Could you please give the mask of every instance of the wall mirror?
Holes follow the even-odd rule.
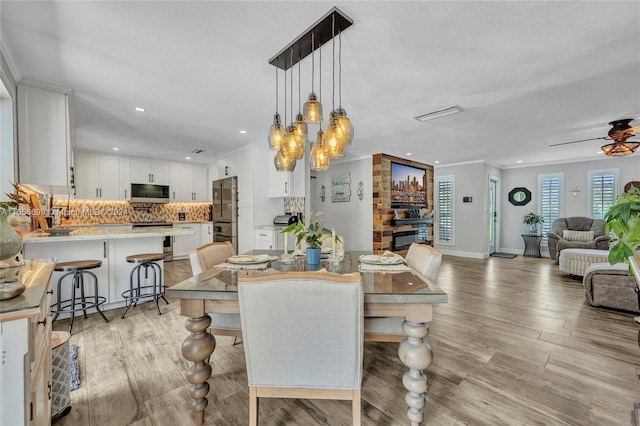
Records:
[[[527,188],[521,187],[516,187],[509,192],[508,197],[509,201],[514,205],[518,206],[522,206],[528,204],[531,200],[531,192]]]

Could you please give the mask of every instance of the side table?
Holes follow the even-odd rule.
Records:
[[[532,257],[541,257],[540,244],[542,239],[542,235],[532,234],[521,234],[525,243],[525,247],[523,256]]]

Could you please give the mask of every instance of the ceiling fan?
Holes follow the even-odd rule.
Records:
[[[636,136],[635,132],[640,130],[640,125],[632,126],[629,123],[634,119],[624,119],[620,120],[616,120],[609,123],[612,127],[608,132],[608,136],[599,137],[555,144],[548,145],[551,147],[572,144],[601,139],[614,142],[603,145],[601,148],[604,154],[608,156],[624,156],[632,154],[640,146],[640,142],[634,141],[627,141],[627,139],[633,136]]]

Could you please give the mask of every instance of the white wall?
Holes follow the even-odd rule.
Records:
[[[310,190],[307,196],[307,203],[313,213],[324,212],[324,226],[330,229],[335,226],[336,233],[344,236],[346,250],[362,250],[369,251],[373,249],[373,212],[372,189],[372,157],[368,158],[330,165],[329,170],[322,172],[311,172],[311,175],[317,177],[311,179]],[[331,203],[331,175],[349,172],[351,179],[351,197],[349,202]],[[357,195],[357,188],[360,181],[364,183],[364,197],[361,201]],[[320,189],[323,184],[326,189],[326,195],[324,203],[320,199]]]
[[[636,154],[630,156],[621,158],[609,158],[591,161],[555,164],[551,165],[508,169],[502,170],[502,200],[501,207],[503,211],[501,226],[501,251],[521,254],[525,248],[521,235],[528,232],[528,225],[522,224],[522,217],[529,212],[538,212],[538,174],[564,173],[563,187],[562,212],[561,217],[582,216],[589,216],[588,207],[588,170],[619,168],[618,193],[622,192],[624,185],[628,182],[634,180],[640,180],[640,155]],[[530,190],[532,194],[532,201],[524,206],[515,206],[508,202],[507,194],[515,187],[524,187]],[[570,190],[576,186],[581,189],[577,196],[573,196]],[[545,251],[546,247],[540,247]]]
[[[5,200],[7,198],[5,194],[15,192],[10,182],[17,182],[17,171],[14,166],[17,164],[17,136],[14,130],[16,128],[16,116],[14,113],[16,110],[16,84],[5,57],[4,53],[0,50],[0,94],[0,199]]]

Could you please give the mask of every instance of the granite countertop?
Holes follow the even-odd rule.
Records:
[[[20,281],[26,288],[24,292],[18,296],[10,299],[0,301],[0,322],[24,318],[37,316],[40,311],[39,307],[45,294],[46,289],[55,266],[55,258],[48,258],[46,259],[37,259],[25,261],[25,265],[16,268],[22,268],[22,272],[20,276]]]
[[[256,226],[256,229],[262,229],[274,231],[280,231],[286,228],[286,226],[280,225],[275,225],[271,224],[269,225],[262,225]]]
[[[81,227],[71,232],[69,235],[59,236],[53,236],[39,230],[25,234],[23,238],[23,243],[36,243],[59,242],[86,240],[121,239],[129,238],[152,237],[177,236],[184,235],[194,235],[195,231],[190,229],[163,227],[147,227],[131,229],[123,229],[117,230],[101,229],[97,227]]]

